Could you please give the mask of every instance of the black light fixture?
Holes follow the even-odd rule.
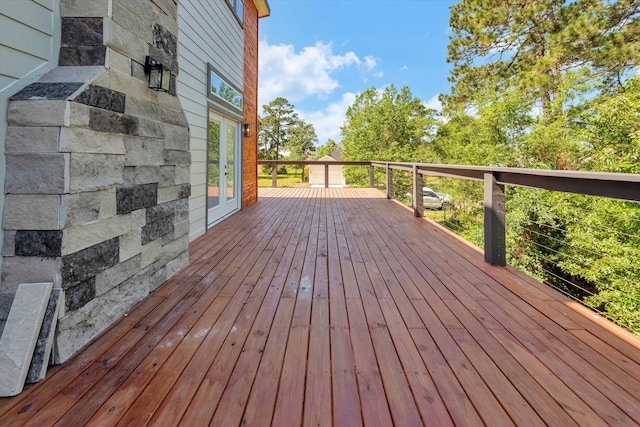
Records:
[[[250,123],[244,123],[243,128],[243,133],[244,137],[248,137],[247,138],[251,136],[251,127]]]
[[[145,72],[149,77],[149,87],[157,91],[169,92],[170,80],[171,72],[155,59],[147,55],[145,63]]]

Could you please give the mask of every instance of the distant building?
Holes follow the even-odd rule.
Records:
[[[309,183],[311,187],[325,187],[325,169],[324,165],[309,165],[308,169],[309,171]],[[329,187],[343,187],[347,184],[344,175],[344,167],[341,165],[330,165],[328,174],[329,182]],[[342,160],[341,154],[339,150],[335,150],[317,161],[328,161],[330,162]]]

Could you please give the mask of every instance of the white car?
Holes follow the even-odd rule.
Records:
[[[447,194],[440,194],[431,189],[427,187],[423,187],[423,202],[424,208],[433,209],[441,209],[446,207],[451,204],[451,196]]]

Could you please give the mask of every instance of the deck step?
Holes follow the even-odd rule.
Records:
[[[3,333],[0,339],[0,383],[0,396],[5,397],[17,395],[22,391],[29,369],[49,300],[53,285],[52,283],[32,283],[19,285],[9,313]]]

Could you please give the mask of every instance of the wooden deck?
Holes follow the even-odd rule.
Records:
[[[157,290],[68,363],[50,369],[47,378],[16,397],[0,399],[0,425],[193,426],[352,426],[541,425],[564,426],[640,425],[640,341],[555,292],[511,269],[487,266],[479,251],[426,220],[413,218],[412,211],[370,189],[261,189],[259,202],[224,221],[191,245],[191,266]]]

